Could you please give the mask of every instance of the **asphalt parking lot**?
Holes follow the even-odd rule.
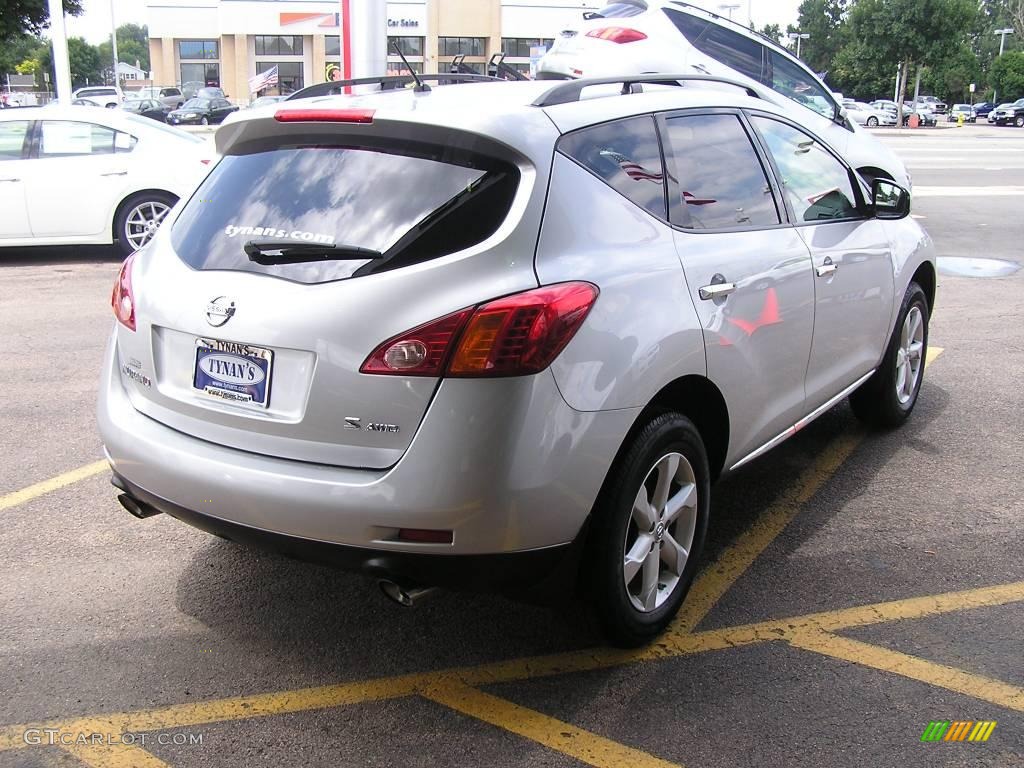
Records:
[[[958,129],[879,132],[908,162],[915,184],[914,212],[934,237],[942,262],[929,365],[917,410],[902,431],[879,434],[862,430],[844,403],[782,446],[715,487],[709,545],[703,571],[671,632],[650,648],[627,652],[602,648],[573,607],[557,612],[487,596],[442,593],[409,611],[385,601],[370,580],[243,549],[162,516],[138,522],[121,509],[110,486],[94,424],[95,391],[102,351],[112,320],[108,301],[118,263],[109,249],[54,249],[0,253],[0,514],[4,524],[0,544],[0,768],[15,766],[572,766],[1024,766],[1024,503],[1020,473],[1024,460],[1024,272],[1020,271],[1024,201],[1024,130],[969,125]],[[986,741],[921,741],[931,721],[996,723]]]

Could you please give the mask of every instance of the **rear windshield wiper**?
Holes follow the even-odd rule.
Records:
[[[379,251],[362,247],[339,244],[300,242],[287,239],[248,240],[243,247],[250,261],[265,266],[320,261],[343,260],[372,260],[382,258],[383,254]]]

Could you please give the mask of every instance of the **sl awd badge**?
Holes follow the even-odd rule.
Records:
[[[210,301],[206,306],[206,318],[209,324],[214,327],[219,327],[224,325],[234,315],[236,310],[234,301],[225,296],[219,296]]]
[[[366,425],[365,430],[373,432],[400,433],[400,427],[395,424],[390,424],[371,422]],[[344,429],[362,429],[361,419],[356,417],[344,417],[345,424]]]

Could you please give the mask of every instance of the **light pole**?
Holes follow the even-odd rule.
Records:
[[[999,56],[1001,57],[1004,52],[1005,41],[1006,35],[1015,33],[1013,28],[1004,28],[993,31],[995,34],[1000,36],[1000,41]],[[993,94],[993,102],[996,102],[996,91],[994,87]]]
[[[721,4],[717,6],[720,11],[726,11],[728,14],[728,18],[732,21],[732,15],[733,11],[738,9],[741,7],[739,3],[732,4]]]
[[[796,52],[797,58],[800,58],[801,46],[801,41],[810,37],[809,33],[798,33],[792,32],[787,34],[787,37],[791,40],[797,40],[797,50]]]
[[[118,68],[118,54],[116,34],[116,25],[114,13],[114,0],[111,0],[111,14],[112,36],[113,73],[113,83],[115,87],[119,87]]]
[[[56,78],[55,89],[57,100],[66,103],[70,103],[72,94],[69,60],[63,8],[61,0],[48,0],[48,6],[50,17],[50,26],[53,49],[53,64]]]

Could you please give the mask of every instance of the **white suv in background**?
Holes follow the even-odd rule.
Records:
[[[807,66],[775,41],[689,3],[672,0],[614,0],[600,10],[582,12],[579,23],[561,30],[549,52],[538,64],[538,79],[584,78],[661,72],[702,74],[733,78],[756,88],[760,95],[789,110],[791,117],[815,131],[836,150],[845,155],[865,178],[889,178],[909,188],[910,178],[902,161],[879,141],[854,123],[831,91]]]
[[[123,102],[124,98],[123,94],[120,88],[115,86],[101,86],[96,87],[86,87],[78,89],[73,92],[73,99],[87,101],[97,106],[108,108],[115,108]]]

